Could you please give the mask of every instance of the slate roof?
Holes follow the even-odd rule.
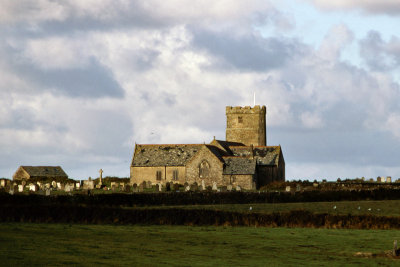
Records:
[[[223,151],[226,156],[231,155],[232,155],[232,152],[229,147],[232,146],[245,146],[244,144],[236,142],[231,142],[227,141],[219,140],[214,139],[210,144],[212,145],[219,146]]]
[[[252,157],[254,152],[254,157],[257,161],[257,165],[261,165],[268,166],[278,165],[279,161],[281,147],[280,149],[280,146],[257,146],[253,147],[253,154],[252,151],[252,147],[250,146],[231,146],[229,147],[232,152],[234,156],[243,157]]]
[[[246,146],[240,143],[229,142],[217,140],[213,140],[210,145],[200,144],[143,144],[145,145],[136,144],[131,166],[136,167],[176,166],[186,166],[187,162],[203,147],[207,148],[219,159],[225,163],[224,174],[254,174],[256,165],[271,166],[277,166],[279,162],[280,152],[280,146],[257,146],[253,147],[253,154],[251,146]],[[226,147],[226,150],[221,150],[220,146]]]
[[[156,166],[184,166],[192,157],[203,145],[199,144],[177,144],[149,145],[142,145],[136,144],[134,156],[132,162],[132,166],[149,166],[147,167]]]
[[[33,177],[68,177],[68,176],[60,166],[20,166],[30,175],[31,179]]]
[[[254,174],[256,170],[256,160],[251,158],[245,157],[224,157],[225,164],[225,168],[224,169],[223,174],[232,175],[237,175]]]

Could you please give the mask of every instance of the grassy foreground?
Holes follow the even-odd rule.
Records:
[[[400,260],[381,257],[366,258],[353,256],[357,252],[370,252],[379,254],[386,250],[390,250],[394,239],[400,240],[400,230],[344,230],[297,228],[206,227],[170,226],[131,226],[40,224],[5,223],[0,225],[0,266],[42,266],[75,265],[93,266],[99,264],[125,266],[311,266],[392,266],[400,264]]]

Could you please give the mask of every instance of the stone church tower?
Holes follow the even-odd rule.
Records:
[[[227,122],[226,133],[226,141],[231,142],[235,142],[242,143],[247,146],[253,145],[254,146],[267,146],[266,139],[266,107],[257,105],[252,108],[248,106],[244,107],[235,107],[227,106],[226,109]]]

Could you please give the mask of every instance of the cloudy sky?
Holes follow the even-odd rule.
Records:
[[[127,177],[135,143],[208,143],[214,138],[225,140],[225,106],[252,105],[255,91],[257,104],[267,105],[267,141],[269,145],[281,145],[286,159],[286,179],[332,179],[351,177],[390,175],[394,178],[400,177],[400,5],[397,0],[273,0],[269,1],[247,0],[152,0],[140,1],[118,0],[0,0],[0,177],[10,177],[19,165],[61,165],[70,177],[78,179],[97,177],[99,168],[103,168],[105,176]]]

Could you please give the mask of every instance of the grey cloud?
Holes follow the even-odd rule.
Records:
[[[400,8],[398,0],[381,0],[377,1],[373,0],[369,1],[363,0],[355,0],[337,1],[315,0],[306,0],[311,1],[318,7],[327,10],[346,10],[350,9],[361,10],[363,13],[376,15],[377,14],[384,14],[394,16],[398,16],[400,13]]]
[[[236,68],[246,70],[263,71],[278,68],[283,66],[288,59],[292,56],[295,51],[295,47],[292,43],[287,43],[277,38],[266,38],[268,39],[253,35],[248,35],[237,38],[227,32],[220,32],[216,33],[200,29],[193,29],[193,45],[199,49],[204,49],[214,56],[223,60],[223,63]]]
[[[35,87],[40,87],[40,91],[46,90],[73,97],[85,97],[90,98],[107,97],[105,96],[119,98],[124,96],[124,91],[114,78],[112,72],[104,66],[99,63],[96,59],[92,58],[87,65],[80,68],[58,69],[52,69],[44,70],[25,60],[21,60],[20,52],[9,47],[0,51],[8,66],[12,71],[28,83],[32,84],[30,91],[36,91]]]
[[[388,43],[382,40],[380,33],[375,31],[370,31],[365,38],[360,41],[360,54],[363,59],[369,68],[376,71],[385,71],[392,70],[400,66],[400,39],[393,37]]]
[[[268,141],[272,144],[280,143],[282,146],[286,162],[309,162],[333,164],[337,163],[343,166],[348,164],[354,166],[377,166],[394,167],[398,166],[398,161],[400,146],[399,142],[395,142],[389,133],[370,131],[349,131],[345,128],[338,128],[334,131],[328,131],[324,130],[318,131],[294,131],[292,132],[282,128],[275,128],[269,132]],[[358,175],[366,175],[362,173]]]

